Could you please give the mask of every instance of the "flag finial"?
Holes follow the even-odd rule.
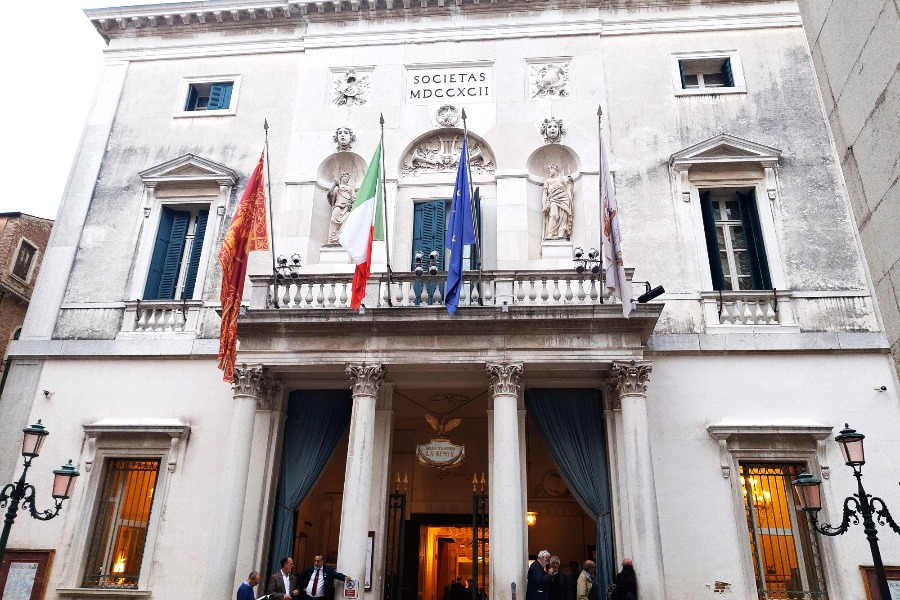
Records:
[[[264,119],[264,129],[267,134],[269,127],[267,120],[268,119]]]
[[[381,115],[380,113],[380,118],[379,122],[382,128],[383,128],[385,121],[382,113]]]

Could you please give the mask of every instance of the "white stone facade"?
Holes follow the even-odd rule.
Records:
[[[710,3],[521,1],[259,2],[212,0],[86,12],[109,44],[105,68],[20,340],[10,346],[13,365],[2,399],[1,476],[17,476],[18,430],[41,417],[52,433],[31,474],[73,458],[82,475],[60,518],[41,524],[20,513],[9,548],[56,550],[44,597],[228,597],[251,569],[267,570],[272,514],[281,464],[282,426],[287,393],[297,389],[353,389],[354,407],[342,495],[335,495],[340,570],[359,578],[367,529],[377,532],[371,600],[382,597],[386,495],[398,457],[399,389],[483,393],[484,456],[470,459],[487,471],[491,499],[491,598],[511,600],[511,582],[523,595],[528,554],[537,552],[524,519],[533,486],[522,391],[528,388],[603,388],[618,560],[633,555],[646,598],[758,597],[738,470],[741,460],[797,462],[824,479],[825,521],[834,521],[854,486],[832,438],[846,422],[867,435],[869,491],[897,505],[898,385],[815,86],[813,67],[796,3],[760,1]],[[482,151],[471,170],[482,199],[483,285],[480,300],[467,296],[453,318],[439,306],[416,306],[412,264],[415,204],[451,197],[456,167],[412,160],[422,144],[428,157],[453,156],[463,123]],[[251,255],[237,362],[249,365],[233,391],[215,368],[219,329],[217,249],[264,141],[263,120],[267,120],[275,254],[303,258],[298,282],[272,289],[270,254]],[[155,456],[163,461],[136,591],[83,589],[87,540],[97,502],[99,461],[119,456]],[[346,309],[351,263],[341,249],[326,245],[331,212],[326,195],[341,170],[358,182],[380,139],[383,114],[389,244],[378,244],[363,314]],[[700,197],[712,187],[753,191],[773,289],[715,292]],[[595,280],[575,275],[570,252],[600,246],[598,133],[611,152],[627,265],[635,280],[665,285],[666,295],[636,307],[629,320]],[[195,291],[187,300],[141,300],[163,207],[210,209]],[[857,527],[841,538],[820,540],[822,570],[829,599],[863,598],[859,566],[872,564],[863,532]],[[542,243],[541,186],[552,161],[575,181],[571,239]],[[734,86],[703,93],[682,86],[679,61],[729,60]],[[232,81],[229,109],[199,113],[184,109],[190,88]],[[887,564],[900,565],[900,541],[884,528],[881,549]],[[551,144],[540,131],[550,117],[563,120],[566,137]],[[353,129],[353,149],[335,151],[337,128]],[[448,497],[442,512],[466,512]],[[387,246],[395,277],[387,284]],[[364,86],[348,88],[350,70]]]

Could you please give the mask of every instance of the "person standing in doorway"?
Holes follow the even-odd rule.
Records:
[[[324,564],[324,554],[317,554],[314,558],[314,564],[303,571],[300,577],[300,586],[305,596],[310,599],[334,600],[334,582],[336,579],[344,582],[352,581],[352,578],[336,571],[336,570],[329,566]]]
[[[292,557],[283,557],[280,561],[280,569],[270,576],[267,591],[268,600],[294,600],[300,593],[298,588],[296,576],[292,572],[294,564]]]
[[[549,600],[549,596],[548,589],[553,573],[548,567],[550,559],[550,553],[546,550],[541,550],[538,555],[537,559],[530,564],[527,577],[526,600]]]
[[[597,600],[598,595],[594,579],[596,568],[595,562],[588,560],[584,562],[583,569],[578,578],[576,586],[576,600]]]
[[[551,580],[548,587],[549,596],[550,600],[569,600],[569,590],[572,585],[572,581],[567,573],[561,569],[561,560],[556,556],[551,556],[549,563],[549,571],[552,571]]]
[[[255,595],[253,589],[260,581],[260,575],[258,571],[252,571],[248,577],[248,579],[239,586],[236,596],[236,600],[255,600]]]
[[[622,563],[622,569],[617,575],[615,581],[615,589],[612,595],[612,600],[638,600],[638,589],[636,577],[631,558],[625,558]]]

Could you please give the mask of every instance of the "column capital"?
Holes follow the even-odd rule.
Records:
[[[258,399],[265,395],[265,390],[272,381],[262,365],[250,366],[243,364],[234,368],[234,377],[232,385],[233,394],[235,397],[240,396],[250,396]]]
[[[645,395],[652,366],[652,361],[632,361],[616,361],[612,363],[611,374],[607,381],[611,394],[615,394],[619,397],[626,395]]]
[[[518,396],[520,385],[520,381],[523,371],[523,365],[520,363],[508,364],[510,363],[493,364],[489,363],[486,366],[492,395],[506,394]]]
[[[610,376],[603,380],[602,382],[604,389],[603,397],[604,403],[604,410],[621,410],[621,401],[618,389],[618,383],[614,376]]]
[[[257,410],[266,411],[281,412],[283,407],[282,398],[282,386],[281,382],[273,380],[268,375],[264,375],[261,392],[257,398]]]
[[[349,376],[354,396],[361,395],[372,396],[376,396],[385,376],[384,368],[379,364],[352,364],[347,366],[345,372]]]

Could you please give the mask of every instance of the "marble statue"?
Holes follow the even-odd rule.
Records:
[[[544,240],[554,240],[569,239],[572,231],[573,217],[574,183],[570,176],[560,174],[560,167],[556,164],[548,164],[547,169],[549,174],[543,183],[542,205],[544,216]]]
[[[352,149],[352,145],[356,140],[356,136],[350,128],[345,126],[343,127],[338,127],[333,136],[333,141],[336,143],[338,151],[348,151]]]
[[[346,220],[352,207],[358,189],[353,187],[350,183],[350,176],[349,172],[343,171],[339,175],[338,180],[334,181],[332,188],[328,192],[327,196],[332,209],[330,224],[327,243],[332,244],[339,243],[339,239]]]
[[[540,132],[543,136],[546,143],[558,143],[566,132],[565,128],[561,119],[550,117],[549,119],[545,119],[541,125]]]

